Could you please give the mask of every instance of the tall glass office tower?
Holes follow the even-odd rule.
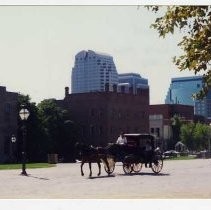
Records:
[[[113,85],[118,83],[118,76],[115,64],[114,65],[113,57],[107,54],[97,52],[89,50],[87,51],[82,51],[77,54],[76,53],[74,66],[72,69],[71,88],[71,92],[74,93],[95,92],[100,91],[100,92],[105,90],[105,84],[108,83],[109,85],[109,89],[112,90]]]
[[[135,94],[136,93],[138,88],[144,89],[148,89],[149,88],[148,84],[148,80],[144,78],[141,77],[140,74],[134,73],[123,73],[125,74],[121,74],[117,75],[119,76],[118,82],[119,82],[118,86],[122,86],[123,85],[127,87],[125,88],[130,87],[134,88],[133,89],[133,93]]]
[[[197,115],[201,115],[207,118],[211,118],[211,92],[209,91],[208,95],[202,100],[194,100],[192,97],[193,94],[198,92],[202,87],[203,83],[203,77],[201,76],[195,76],[191,77],[188,77],[172,78],[171,82],[165,101],[166,104],[179,104],[190,105],[194,106],[194,113]]]

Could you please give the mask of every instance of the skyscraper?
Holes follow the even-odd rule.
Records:
[[[165,104],[179,104],[190,105],[194,106],[194,113],[197,115],[201,115],[207,118],[211,118],[211,95],[210,90],[207,96],[202,100],[194,100],[192,96],[193,94],[199,92],[203,85],[203,77],[201,76],[194,76],[192,77],[188,77],[172,78],[170,86],[165,100]]]
[[[124,85],[126,88],[126,92],[130,90],[127,90],[130,86],[131,87],[133,88],[133,93],[135,94],[137,93],[137,89],[139,88],[143,89],[147,89],[149,88],[148,84],[148,80],[144,78],[141,77],[140,74],[134,73],[125,73],[117,75],[119,76],[118,81],[118,86],[120,86]]]
[[[74,67],[72,69],[71,88],[71,92],[74,93],[96,92],[100,91],[100,92],[105,90],[105,84],[108,83],[111,90],[113,85],[118,83],[118,76],[115,64],[114,65],[113,57],[107,54],[103,53],[95,52],[90,50],[86,51],[84,50],[76,54]]]

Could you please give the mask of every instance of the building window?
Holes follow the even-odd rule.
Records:
[[[119,111],[118,114],[118,118],[121,119],[122,117],[121,111]]]
[[[114,108],[111,112],[111,118],[114,119],[116,118],[116,110]]]
[[[91,117],[92,116],[95,116],[95,109],[93,107],[90,112]]]
[[[103,127],[101,125],[99,128],[99,135],[102,136],[103,132]]]
[[[143,110],[141,113],[141,117],[144,118],[145,118],[145,112]]]
[[[82,136],[86,136],[86,126],[84,124],[82,127]]]
[[[93,136],[94,134],[94,126],[92,125],[90,125],[90,136]]]
[[[99,119],[101,119],[103,115],[103,111],[104,110],[100,109],[98,115]]]
[[[156,128],[156,133],[157,137],[160,137],[160,128]]]
[[[114,128],[112,127],[110,127],[110,133],[112,134],[114,130]]]
[[[5,113],[8,114],[11,112],[11,104],[7,103],[5,105]]]
[[[154,128],[151,128],[151,133],[154,134]]]

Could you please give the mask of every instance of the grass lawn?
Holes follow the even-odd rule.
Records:
[[[26,168],[32,168],[30,169],[35,168],[45,168],[52,167],[56,166],[56,164],[42,163],[27,163],[26,166]],[[16,169],[20,169],[22,168],[22,164],[0,164],[0,170]]]

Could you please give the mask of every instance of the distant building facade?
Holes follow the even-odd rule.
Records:
[[[103,53],[101,53],[89,50],[87,51],[84,50],[76,54],[74,67],[72,68],[71,85],[71,92],[74,93],[98,92],[106,91],[105,90],[105,84],[108,83],[109,87],[111,90],[113,85],[118,83],[118,76],[115,64],[113,60],[113,57],[107,54]]]
[[[88,144],[105,146],[110,142],[115,142],[120,133],[120,132],[131,133],[149,132],[149,89],[138,89],[137,94],[121,92],[117,92],[117,88],[114,84],[113,91],[109,90],[108,85],[105,92],[94,92],[86,93],[68,94],[68,88],[65,89],[65,97],[63,101],[59,101],[60,106],[62,105],[63,107],[71,112],[71,116],[75,123],[80,127],[83,141]]]
[[[13,147],[11,139],[11,138],[13,134],[16,138],[17,136],[17,127],[18,129],[17,120],[18,114],[17,105],[18,97],[18,93],[11,92],[7,92],[6,87],[4,87],[0,86],[0,161],[1,163],[8,162],[13,158],[13,150],[12,152]]]
[[[150,133],[156,136],[161,145],[165,148],[168,140],[172,138],[172,130],[171,119],[176,115],[180,116],[183,121],[188,122],[193,122],[194,120],[194,108],[193,106],[178,104],[160,104],[158,105],[150,105],[149,112],[149,125]]]
[[[126,92],[129,92],[129,88],[132,88],[134,94],[138,93],[137,92],[137,89],[141,88],[142,89],[149,89],[148,82],[148,80],[144,78],[141,77],[140,74],[134,73],[122,73],[124,74],[119,74],[118,77],[118,87],[120,90],[122,86],[125,86]]]
[[[203,80],[202,76],[194,76],[192,77],[188,77],[172,78],[170,86],[165,100],[165,104],[177,104],[190,105],[194,106],[194,111],[195,115],[200,115],[205,117],[209,119],[211,119],[211,93],[209,90],[208,94],[205,99],[201,100],[194,100],[192,97],[193,94],[199,92],[203,85]]]

